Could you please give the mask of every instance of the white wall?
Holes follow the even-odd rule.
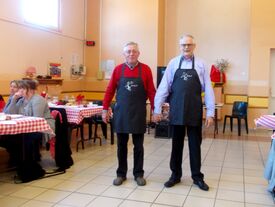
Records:
[[[226,72],[229,82],[235,82],[235,84],[248,84],[249,70],[250,20],[250,0],[229,0],[225,1],[217,0],[172,0],[174,1],[166,0],[166,25],[165,58],[167,64],[169,59],[179,53],[178,41],[181,35],[186,33],[193,34],[197,43],[196,54],[205,60],[209,67],[215,62],[217,58],[224,58],[229,60],[231,64],[231,68]]]
[[[35,66],[37,69],[37,74],[44,75],[48,73],[47,64],[50,62],[61,62],[63,66],[62,76],[66,79],[70,79],[70,69],[72,54],[78,54],[78,63],[83,63],[83,42],[85,34],[85,15],[84,0],[61,0],[61,32],[54,32],[40,29],[26,24],[23,19],[20,0],[0,0],[0,29],[1,33],[0,44],[0,82],[7,82],[15,78],[20,78],[24,77],[26,68],[30,66]],[[4,93],[7,91],[1,86],[0,92]]]
[[[101,60],[114,59],[117,65],[125,61],[122,52],[123,46],[129,41],[133,41],[138,43],[141,50],[140,61],[150,66],[153,72],[154,72],[157,66],[157,37],[158,15],[158,0],[121,0],[117,1],[111,0],[102,0],[101,21]]]

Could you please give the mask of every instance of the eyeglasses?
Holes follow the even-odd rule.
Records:
[[[136,50],[126,50],[125,53],[128,54],[132,54],[130,53],[134,54],[137,54],[139,52]]]
[[[190,47],[194,46],[194,44],[181,44],[182,47]]]

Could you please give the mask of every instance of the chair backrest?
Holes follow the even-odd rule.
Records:
[[[61,113],[62,119],[63,124],[65,124],[67,128],[68,123],[67,114],[65,109],[63,108],[51,108],[50,106],[50,110],[51,112],[55,110]]]
[[[98,105],[101,106],[103,105],[103,101],[101,100],[97,100],[93,101],[93,103]]]
[[[232,115],[239,116],[247,116],[247,112],[248,104],[247,102],[235,101],[233,104]]]

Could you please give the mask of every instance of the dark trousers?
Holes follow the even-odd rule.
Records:
[[[9,154],[9,164],[12,166],[16,166],[22,162],[23,154],[23,149],[22,145],[23,143],[22,134],[18,134],[14,135],[1,135],[0,140],[0,146],[6,148],[6,149]]]
[[[40,159],[40,143],[42,139],[42,133],[38,133],[34,132],[34,133],[19,134],[11,135],[5,135],[1,136],[1,140],[3,143],[0,142],[0,146],[4,147],[10,155],[10,164],[15,166],[19,165],[22,161],[28,160],[28,161],[32,160],[39,161]]]
[[[182,176],[182,160],[184,143],[184,139],[186,131],[187,130],[189,149],[190,165],[192,177],[193,180],[203,180],[204,175],[200,172],[201,168],[201,148],[200,148],[202,140],[202,130],[201,126],[187,126],[175,125],[173,126],[172,149],[170,161],[170,168],[172,172],[172,174],[171,178],[176,180],[181,178]]]
[[[24,159],[30,161],[40,161],[41,156],[40,153],[40,143],[42,140],[42,133],[31,133],[23,135],[24,153]]]
[[[127,172],[128,168],[127,161],[128,146],[129,134],[123,133],[117,133],[117,153],[118,161],[117,176],[122,177],[126,177]],[[144,157],[144,150],[143,146],[144,138],[144,134],[132,134],[132,140],[134,147],[133,149],[134,153],[134,165],[133,174],[135,178],[138,177],[143,177],[144,173],[143,167]]]

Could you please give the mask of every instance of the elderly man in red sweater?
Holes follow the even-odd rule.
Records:
[[[144,139],[144,134],[146,130],[146,100],[149,98],[152,110],[154,107],[154,97],[156,91],[153,82],[152,73],[149,66],[138,61],[138,58],[140,54],[138,44],[134,42],[128,42],[123,49],[123,54],[125,58],[125,62],[115,67],[104,97],[102,118],[104,122],[108,122],[111,116],[108,112],[108,109],[115,93],[116,93],[116,101],[113,118],[114,130],[117,134],[117,153],[118,161],[117,176],[112,183],[117,186],[122,184],[126,180],[126,176],[128,168],[127,163],[127,145],[129,137],[129,134],[132,134],[132,139],[134,146],[134,163],[133,174],[136,181],[139,186],[144,186],[146,182],[144,175],[143,165],[144,161],[144,149],[143,145]]]

